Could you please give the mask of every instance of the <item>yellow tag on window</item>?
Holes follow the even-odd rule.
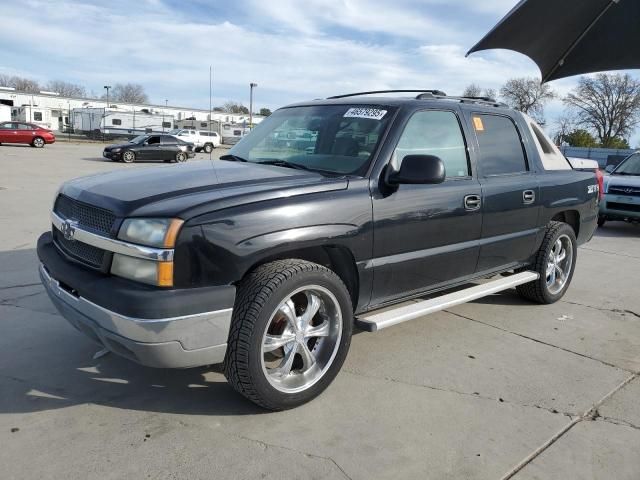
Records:
[[[475,130],[478,131],[484,131],[484,126],[481,118],[479,117],[473,117],[473,121]]]

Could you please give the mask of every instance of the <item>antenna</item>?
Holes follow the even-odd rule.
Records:
[[[213,142],[211,135],[212,110],[212,95],[213,89],[212,85],[213,75],[212,65],[210,65],[209,72],[209,117],[208,121],[209,127],[209,131],[211,142]],[[217,183],[220,183],[217,173],[216,169],[216,165],[212,158],[213,148],[209,153],[209,159],[213,169],[216,179]]]

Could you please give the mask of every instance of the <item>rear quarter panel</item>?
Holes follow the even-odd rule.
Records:
[[[540,198],[542,207],[540,214],[539,224],[543,226],[550,222],[554,217],[563,212],[572,211],[577,212],[579,220],[577,236],[578,244],[582,244],[590,240],[597,225],[598,209],[599,203],[596,177],[594,172],[571,170],[565,171],[544,171],[539,174]],[[538,246],[542,241],[544,229],[539,233]]]

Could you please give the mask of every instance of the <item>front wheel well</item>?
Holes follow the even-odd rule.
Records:
[[[276,260],[295,259],[303,260],[324,266],[337,274],[346,286],[351,298],[352,304],[355,310],[358,303],[359,291],[359,277],[354,257],[349,249],[345,247],[337,245],[307,247],[278,253],[278,254],[266,257],[252,266],[247,271],[243,277],[259,266]]]
[[[572,227],[577,238],[579,233],[580,227],[580,216],[578,211],[572,210],[569,210],[561,212],[555,214],[551,221],[556,221],[565,223]]]

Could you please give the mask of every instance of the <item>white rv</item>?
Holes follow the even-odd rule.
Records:
[[[52,129],[51,111],[47,108],[41,108],[37,106],[25,105],[27,106],[12,107],[10,119],[15,121],[32,123],[47,129]]]
[[[12,120],[11,115],[11,107],[3,104],[0,104],[0,122],[10,121]]]
[[[165,115],[145,109],[128,111],[117,109],[109,109],[88,107],[72,109],[72,125],[75,133],[83,133],[89,135],[128,136],[135,136],[147,133],[153,133],[168,132],[174,128],[174,117],[170,115]]]

